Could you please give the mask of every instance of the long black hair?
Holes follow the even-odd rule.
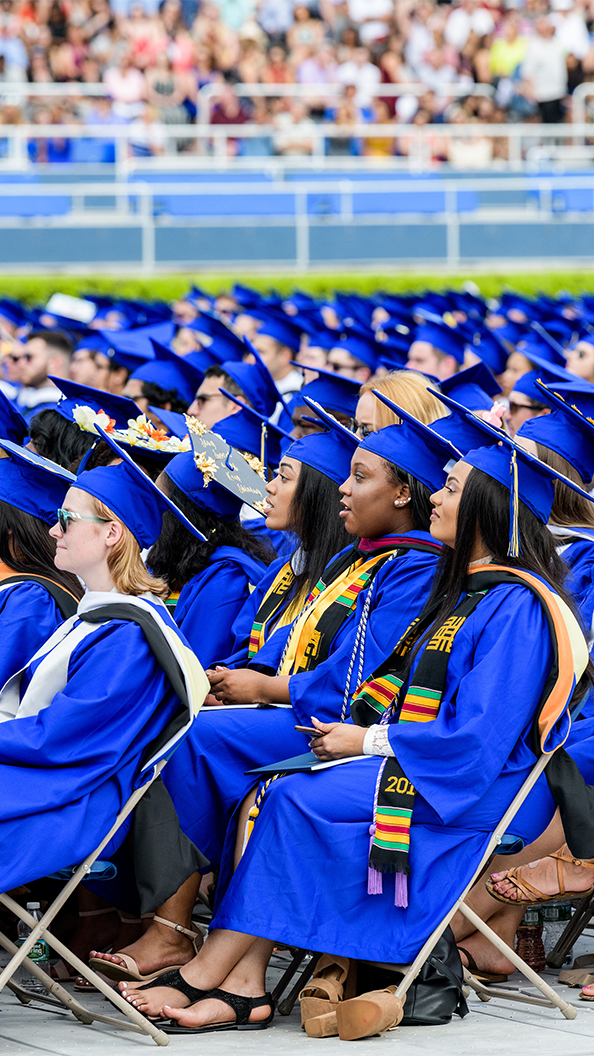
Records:
[[[29,513],[21,510],[0,499],[0,560],[16,573],[38,575],[52,580],[71,592],[79,601],[84,592],[79,580],[72,573],[58,569],[54,563],[56,541],[50,536],[47,523]]]
[[[455,544],[454,549],[444,547],[438,565],[433,587],[426,607],[442,599],[433,624],[414,649],[410,660],[439,626],[452,614],[464,590],[470,562],[479,536],[494,564],[521,569],[539,576],[561,597],[582,625],[582,621],[574,601],[563,586],[568,569],[557,552],[554,538],[547,528],[520,499],[518,506],[518,526],[522,553],[516,558],[508,556],[510,520],[510,492],[504,485],[474,466],[466,479],[459,503]],[[592,681],[592,666],[590,661],[580,685],[580,693],[573,699],[578,700]]]
[[[167,389],[153,382],[144,381],[142,384],[142,397],[148,399],[149,404],[157,408],[165,408],[166,404],[169,404],[171,410],[177,413],[183,413],[187,411],[189,404],[180,395],[177,388]]]
[[[419,481],[412,475],[384,459],[387,469],[388,481],[395,486],[399,484],[404,484],[408,486],[410,494],[410,511],[414,528],[425,532],[429,531],[432,506],[430,499],[431,492],[428,487]]]
[[[214,552],[220,546],[235,546],[268,566],[275,557],[274,550],[238,522],[223,521],[213,512],[197,506],[167,477],[165,471],[167,495],[206,537],[206,541],[201,541],[182,525],[172,512],[166,511],[163,518],[161,535],[149,551],[146,563],[153,574],[166,580],[172,589],[178,590],[193,577],[207,567]]]
[[[294,606],[303,600],[315,586],[324,570],[336,554],[354,541],[352,536],[347,532],[339,515],[341,497],[337,483],[306,463],[299,463],[301,468],[289,510],[289,529],[299,537],[301,544],[301,562],[296,575],[291,594]]]
[[[52,460],[64,468],[68,468],[74,462],[81,459],[92,445],[95,438],[91,433],[83,432],[76,423],[65,418],[53,408],[47,408],[37,413],[32,419],[30,425],[30,435],[35,450],[39,455]]]
[[[91,433],[91,440],[96,441],[85,467],[87,471],[95,468],[109,466],[117,459],[117,455],[107,442],[102,439],[98,439]],[[158,477],[164,468],[163,458],[153,457],[138,445],[128,452],[135,463],[144,470],[151,480],[156,481]],[[77,473],[83,456],[75,458],[67,468],[72,472]]]

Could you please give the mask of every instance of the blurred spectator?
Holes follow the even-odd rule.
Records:
[[[447,19],[444,32],[444,38],[446,42],[454,47],[460,53],[473,33],[477,40],[488,35],[495,29],[495,23],[491,12],[479,4],[479,0],[461,0],[456,7],[452,10]]]
[[[567,69],[563,47],[555,32],[555,27],[547,16],[541,15],[535,22],[536,35],[529,40],[525,59],[522,69],[527,96],[537,102],[541,118],[544,123],[562,123],[565,116],[563,101],[567,91]]]
[[[130,148],[132,157],[147,157],[165,154],[166,138],[165,126],[159,119],[158,111],[149,105],[143,104],[143,110],[141,114],[130,123]]]
[[[122,52],[116,65],[107,68],[103,77],[103,82],[107,91],[114,101],[113,108],[114,113],[121,117],[133,119],[143,112],[144,101],[146,94],[146,84],[144,76],[138,68],[133,65],[132,55],[130,51]]]
[[[277,130],[274,136],[275,153],[282,156],[304,156],[313,154],[314,144],[313,138],[305,133],[315,128],[315,124],[309,115],[309,109],[302,101],[296,100],[291,103],[289,108],[278,115],[275,123]]]
[[[188,75],[173,70],[171,62],[166,51],[162,51],[158,57],[155,65],[150,68],[145,74],[146,88],[146,98],[149,105],[157,110],[161,121],[167,124],[182,124],[189,122],[189,112],[183,104],[188,95],[188,91],[193,91],[194,86],[188,84]]]
[[[337,70],[337,80],[344,85],[354,85],[356,89],[356,102],[362,106],[372,106],[374,93],[381,80],[381,75],[378,67],[370,61],[370,50],[365,47],[358,47],[355,51],[352,59],[340,65]]]
[[[347,10],[350,21],[358,25],[359,31],[359,38],[362,44],[373,45],[387,38],[394,13],[394,0],[348,0]]]
[[[294,20],[293,24],[286,33],[287,44],[291,52],[299,55],[302,48],[312,48],[316,50],[320,47],[325,37],[325,27],[321,20],[313,18],[309,9],[305,4],[297,4],[294,9]]]
[[[242,156],[272,156],[274,153],[273,141],[270,134],[263,134],[258,136],[242,139],[240,146],[240,152]],[[252,116],[252,121],[259,125],[269,125],[271,122],[271,116],[265,104],[265,100],[258,100],[254,106]]]
[[[233,89],[227,85],[221,89],[220,93],[215,99],[211,115],[211,125],[237,125],[247,123],[250,119],[250,113]],[[240,152],[240,140],[229,138],[227,142],[227,151],[230,157]]]
[[[357,144],[355,140],[351,135],[339,135],[328,136],[326,140],[326,154],[330,156],[351,156],[358,153]],[[354,105],[352,100],[344,100],[338,107],[332,116],[335,123],[341,126],[354,126],[358,123]]]
[[[286,84],[295,82],[295,78],[293,72],[290,68],[287,61],[286,52],[279,44],[269,49],[268,56],[268,61],[263,71],[262,78],[263,83],[268,84]]]
[[[516,12],[512,11],[506,17],[503,27],[503,35],[495,40],[492,45],[490,51],[489,63],[492,76],[497,77],[510,77],[514,75],[525,59],[527,47],[526,37],[519,34],[519,18]]]
[[[395,151],[395,137],[377,135],[366,137],[363,141],[363,154],[368,157],[390,157],[394,155]],[[382,99],[376,99],[374,110],[375,108],[374,120],[379,124],[388,124],[392,122],[392,118],[387,104]]]

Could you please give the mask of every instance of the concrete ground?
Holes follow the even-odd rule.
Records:
[[[456,1018],[443,1027],[405,1027],[356,1044],[355,1056],[370,1056],[397,1049],[401,1056],[417,1056],[430,1052],[442,1056],[594,1056],[594,1005],[579,1000],[579,990],[556,986],[565,998],[579,1007],[577,1019],[568,1022],[557,1010],[532,1008],[496,998],[484,1005],[472,994],[469,999],[470,1014],[463,1020]],[[0,995],[0,1053],[9,1056],[128,1056],[157,1049],[149,1038],[97,1024],[83,1026],[67,1013],[39,1005],[21,1006],[12,993],[5,991]],[[212,1033],[198,1037],[186,1036],[171,1037],[168,1051],[206,1056],[313,1056],[321,1051],[324,1056],[338,1056],[348,1045],[335,1038],[320,1040],[309,1039],[301,1032],[298,1005],[289,1017],[277,1016],[272,1026],[265,1031]],[[108,1006],[100,994],[85,994],[80,999],[88,1008],[109,1014]],[[575,947],[574,955],[594,950],[594,934],[588,932]],[[537,993],[517,972],[507,985],[527,993]],[[270,986],[274,987],[279,976],[274,968],[270,975]],[[546,971],[547,982],[554,983],[558,973]]]

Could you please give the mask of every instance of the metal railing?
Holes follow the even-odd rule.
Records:
[[[304,154],[289,159],[264,155],[250,158],[251,166],[262,170],[272,163],[275,173],[281,173],[284,166],[301,168],[309,163],[321,171],[335,166],[338,161],[346,162],[350,168],[358,162],[376,172],[378,163],[412,173],[429,171],[436,167],[435,144],[447,146],[448,142],[482,138],[507,142],[507,159],[500,158],[497,163],[502,170],[521,171],[525,167],[524,154],[528,147],[567,141],[576,136],[585,139],[593,135],[592,125],[586,123],[569,125],[501,124],[444,124],[424,126],[368,123],[350,126],[324,122],[278,129],[274,124],[204,125],[158,125],[159,133],[174,152],[177,141],[202,143],[213,151],[211,155],[202,158],[194,152],[188,157],[174,154],[176,167],[183,162],[197,172],[225,168],[232,170],[237,159],[229,156],[229,141],[268,138],[273,145],[275,136],[290,133],[292,139],[312,143],[311,158],[307,146]],[[49,125],[0,125],[0,143],[7,141],[5,157],[0,162],[0,171],[26,172],[35,169],[29,154],[29,144],[41,140],[63,140],[82,139],[115,143],[115,173],[122,178],[137,169],[158,169],[164,162],[160,156],[143,159],[132,157],[136,133],[133,127],[126,125],[91,125],[69,124]],[[381,158],[356,157],[338,158],[326,155],[326,142],[335,139],[369,140],[374,138],[400,140],[407,150],[406,156]]]
[[[373,185],[374,212],[357,211],[356,195],[369,193],[369,183],[364,180],[297,180],[287,184],[241,183],[241,197],[266,199],[266,209],[241,215],[205,209],[204,215],[183,211],[172,215],[163,210],[163,198],[180,196],[225,198],[238,196],[237,183],[149,183],[136,179],[107,183],[6,184],[2,191],[4,197],[61,199],[62,212],[42,216],[43,226],[53,230],[78,229],[139,228],[141,232],[141,253],[137,264],[150,274],[161,261],[157,252],[157,236],[161,229],[174,226],[180,240],[192,229],[227,229],[233,239],[240,226],[256,228],[262,235],[266,228],[292,228],[295,233],[295,259],[282,261],[304,272],[311,263],[310,236],[314,227],[382,228],[444,224],[446,233],[445,263],[454,268],[460,261],[460,234],[464,226],[482,224],[514,225],[520,223],[563,225],[564,221],[590,225],[594,235],[594,177],[548,177],[528,176],[478,179],[457,178],[384,181]],[[558,195],[587,190],[592,196],[590,207],[575,213],[558,211]],[[398,213],[387,196],[409,194],[418,202],[423,195],[432,195],[432,208],[427,216],[421,204]],[[516,204],[506,208],[481,207],[479,195],[493,192],[516,194]],[[333,215],[316,215],[312,210],[312,197],[336,195],[338,206]],[[1,215],[0,230],[31,229],[31,217]],[[275,200],[284,195],[285,207],[276,209]],[[516,192],[525,192],[525,202],[518,205]],[[101,197],[110,201],[103,209],[96,203]],[[474,205],[467,198],[473,192],[477,195]],[[378,207],[384,197],[385,213]],[[443,196],[436,204],[435,194]]]

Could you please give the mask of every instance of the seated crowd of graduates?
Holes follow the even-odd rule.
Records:
[[[326,303],[299,293],[285,300],[239,287],[215,299],[195,289],[171,307],[95,298],[91,324],[0,300],[5,376],[0,383],[0,766],[3,891],[36,884],[55,870],[79,862],[98,844],[135,785],[148,748],[180,708],[180,696],[155,641],[165,637],[174,650],[194,720],[176,725],[175,748],[151,802],[160,824],[134,817],[134,841],[123,830],[103,854],[119,864],[115,880],[81,888],[71,949],[120,988],[128,1001],[171,1033],[266,1028],[275,1014],[265,975],[275,943],[324,954],[300,1001],[307,1035],[355,1038],[396,1025],[404,1013],[392,986],[362,1000],[346,982],[356,962],[409,963],[473,877],[493,830],[537,762],[534,723],[547,713],[539,747],[562,761],[536,781],[512,823],[523,852],[494,862],[468,895],[468,902],[510,947],[527,906],[580,895],[593,888],[594,838],[583,834],[589,783],[594,783],[594,716],[589,648],[594,638],[594,306],[585,298],[529,299],[507,293],[489,306],[472,292],[368,297],[338,294]],[[451,925],[460,958],[480,978],[507,978],[514,966],[461,917]],[[191,921],[193,909],[208,881],[213,915],[205,942]],[[52,971],[68,979],[71,969],[60,961]],[[569,782],[582,790],[567,807]]]

